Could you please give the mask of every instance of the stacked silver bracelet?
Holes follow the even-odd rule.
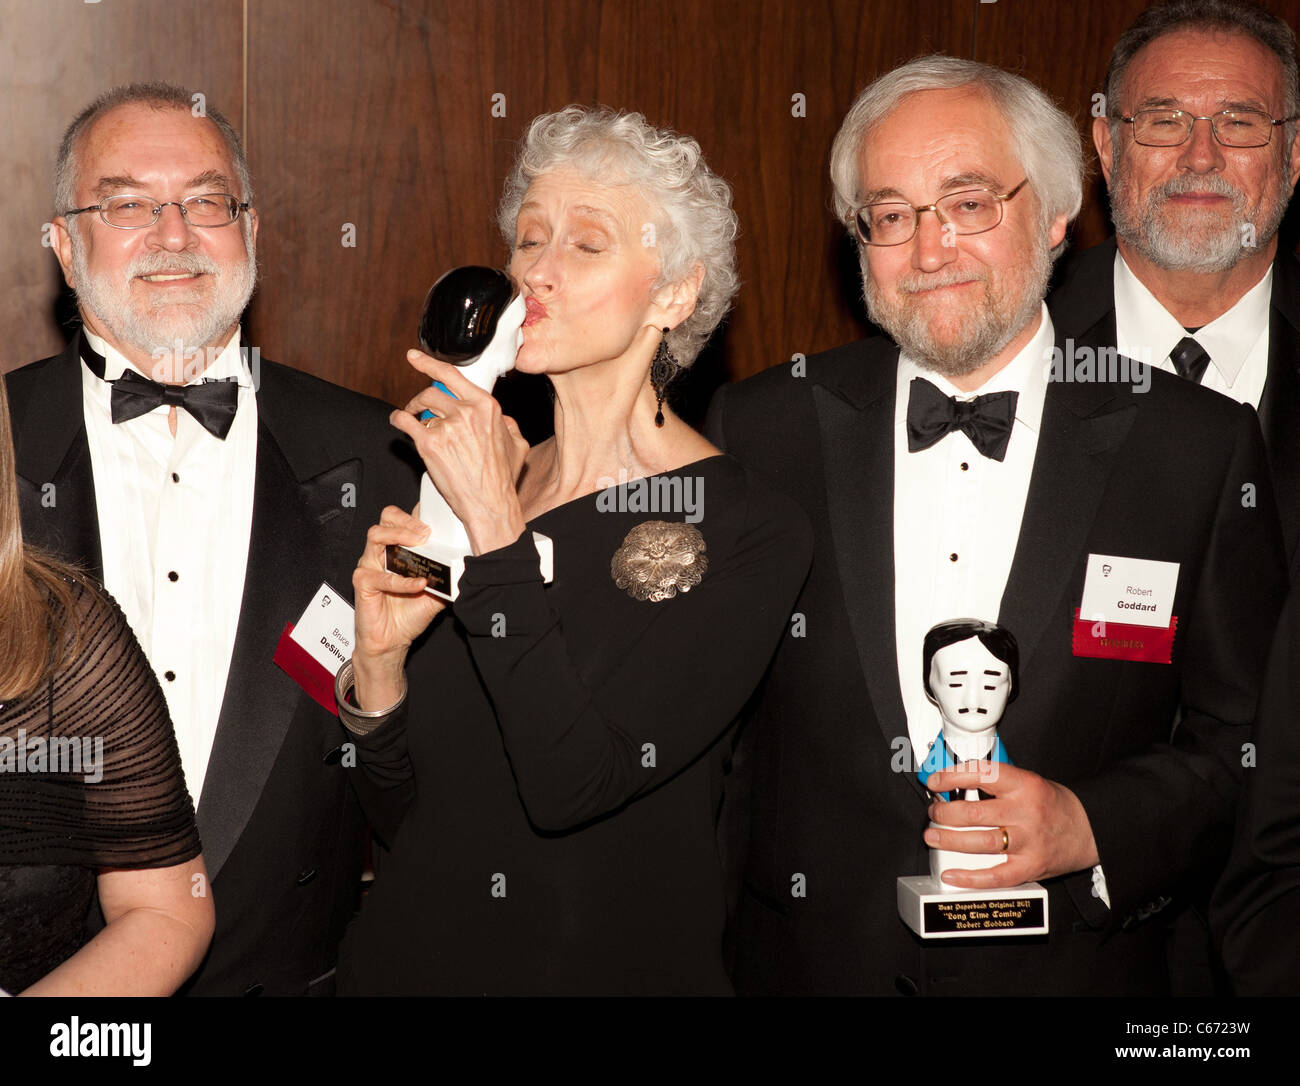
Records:
[[[352,661],[348,660],[340,667],[335,680],[335,694],[339,718],[348,731],[357,735],[365,735],[377,729],[405,703],[407,691],[405,685],[398,699],[392,706],[380,711],[365,711],[352,704],[347,700],[355,685]]]

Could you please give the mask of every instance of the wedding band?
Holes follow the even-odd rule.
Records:
[[[436,416],[424,421],[423,425],[426,430],[430,429],[433,422],[438,420]]]
[[[1009,837],[1008,832],[1005,827],[999,827],[1002,837],[1001,853],[1007,853],[1009,849]]]

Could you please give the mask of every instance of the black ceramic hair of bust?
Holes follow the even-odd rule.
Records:
[[[482,266],[463,266],[448,271],[435,282],[427,295],[419,326],[419,340],[422,350],[436,358],[457,365],[463,365],[483,353],[494,335],[500,317],[515,297],[516,289],[511,279],[502,271]]]

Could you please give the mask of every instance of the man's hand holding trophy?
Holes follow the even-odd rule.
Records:
[[[959,619],[937,624],[926,633],[923,649],[923,671],[927,695],[939,711],[941,726],[916,775],[922,787],[935,803],[973,803],[994,798],[978,786],[996,782],[1001,767],[1012,765],[996,729],[1008,703],[1017,696],[1019,685],[1019,654],[1015,637],[1003,626],[975,619]],[[931,847],[928,876],[900,877],[897,881],[898,909],[903,921],[924,939],[1003,935],[1046,935],[1048,928],[1048,892],[1036,882],[998,889],[966,890],[941,879],[947,870],[971,871],[1001,866],[1008,861],[1010,841],[1008,828],[969,824],[958,829],[931,821],[928,830],[975,834],[972,842],[992,834],[996,851],[962,851]],[[934,794],[928,790],[939,775],[978,765],[979,771],[965,786]]]

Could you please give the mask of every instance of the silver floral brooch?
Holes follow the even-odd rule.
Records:
[[[611,560],[611,575],[616,585],[635,600],[657,602],[674,597],[678,591],[687,592],[700,583],[708,567],[705,539],[697,528],[691,524],[647,521],[636,526],[629,532]]]

